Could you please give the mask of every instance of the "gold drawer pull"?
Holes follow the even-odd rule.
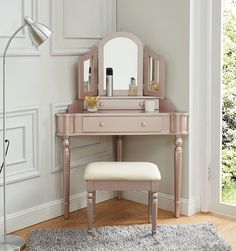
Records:
[[[99,105],[100,107],[104,106],[104,102],[100,102]]]
[[[146,126],[146,122],[142,122],[141,124],[143,128],[144,127]]]
[[[102,128],[104,126],[104,122],[100,122],[99,124]]]

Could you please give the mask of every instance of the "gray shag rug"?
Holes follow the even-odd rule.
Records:
[[[93,229],[93,236],[87,234],[85,228],[56,229],[36,230],[30,234],[29,241],[29,251],[73,251],[77,250],[90,251],[105,251],[126,250],[145,251],[143,250],[172,251],[179,250],[194,251],[232,251],[232,249],[224,240],[211,224],[182,224],[178,225],[157,225],[157,233],[155,237],[151,237],[151,225],[111,226],[96,228]]]

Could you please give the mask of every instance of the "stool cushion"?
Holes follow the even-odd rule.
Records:
[[[147,162],[91,162],[93,163],[88,164],[85,170],[84,175],[84,179],[87,180],[123,180],[144,181],[161,180],[161,176],[158,168],[156,164]]]

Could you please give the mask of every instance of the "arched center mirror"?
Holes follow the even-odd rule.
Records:
[[[137,73],[138,51],[137,44],[130,39],[122,37],[118,37],[110,40],[104,45],[103,62],[104,60],[103,71],[103,79],[106,80],[106,68],[113,68],[113,90],[127,90],[128,88],[131,77],[137,80]],[[104,90],[106,90],[106,81],[103,81]]]
[[[131,82],[131,77],[133,83],[137,86],[137,90],[136,95],[142,96],[143,74],[143,45],[141,41],[135,36],[131,34],[123,32],[118,32],[113,34],[112,34],[101,41],[99,47],[99,95],[102,96],[106,95],[107,91],[107,69],[111,69],[110,73],[111,72],[113,80],[113,96],[127,96],[129,93],[129,86]]]

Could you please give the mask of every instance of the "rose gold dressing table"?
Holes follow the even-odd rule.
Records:
[[[174,152],[175,216],[179,218],[180,212],[181,170],[182,166],[182,136],[188,134],[188,114],[183,112],[176,112],[174,105],[164,97],[165,75],[165,65],[164,58],[160,55],[151,50],[148,46],[143,46],[142,42],[135,36],[131,34],[122,32],[118,32],[108,36],[101,41],[98,47],[94,47],[87,53],[79,57],[78,70],[79,74],[78,89],[78,100],[69,106],[67,113],[56,113],[56,122],[57,130],[56,135],[63,137],[63,174],[64,208],[64,215],[65,219],[69,219],[70,163],[70,137],[74,136],[99,135],[111,135],[115,136],[116,142],[116,161],[122,161],[122,136],[127,135],[175,135],[174,143],[175,147]],[[112,67],[114,72],[113,93],[113,97],[107,97],[106,94],[105,72],[107,67]],[[99,95],[98,111],[93,113],[87,111],[86,103],[83,98],[86,96],[96,96]],[[137,85],[137,95],[133,96],[128,95],[130,77],[134,77]],[[155,104],[155,111],[151,112],[145,112],[145,100],[152,100]]]

